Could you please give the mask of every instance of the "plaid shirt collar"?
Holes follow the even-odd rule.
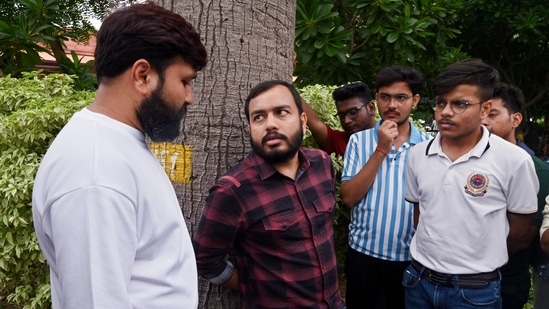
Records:
[[[263,158],[253,151],[251,151],[249,155],[251,160],[256,167],[261,180],[265,180],[279,172],[273,167],[274,166]],[[298,156],[300,164],[298,170],[303,170],[308,168],[312,163],[307,159],[303,153],[301,147],[298,151]]]

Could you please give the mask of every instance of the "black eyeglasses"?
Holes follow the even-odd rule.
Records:
[[[442,112],[445,108],[448,103],[450,104],[450,107],[453,112],[457,114],[462,114],[460,113],[466,112],[465,111],[469,105],[473,105],[480,104],[484,103],[485,101],[478,102],[474,103],[467,101],[468,100],[459,99],[448,101],[441,98],[437,98],[435,101],[434,106],[434,111],[437,112]]]
[[[345,112],[339,112],[334,116],[341,118],[339,119],[344,120],[346,116],[347,117],[350,117],[348,118],[353,119],[357,117],[360,109],[364,107],[365,107],[364,103],[362,106],[356,107],[350,109]]]
[[[384,105],[388,105],[393,99],[397,104],[401,105],[405,104],[409,99],[413,97],[414,96],[410,96],[403,94],[391,95],[383,93],[379,93],[377,99],[378,104],[380,103]]]

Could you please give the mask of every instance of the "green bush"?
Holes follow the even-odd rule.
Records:
[[[18,80],[9,76],[0,79],[0,169],[3,173],[0,177],[0,300],[24,309],[45,308],[50,307],[49,270],[40,250],[34,231],[32,220],[31,200],[33,181],[41,159],[56,135],[73,113],[87,105],[92,101],[95,94],[91,92],[74,90],[72,78],[66,75],[56,74],[41,77],[40,72],[23,73],[24,77]]]

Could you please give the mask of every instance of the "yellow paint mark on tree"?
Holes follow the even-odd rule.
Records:
[[[150,143],[149,147],[166,172],[172,182],[183,183],[189,183],[190,181],[192,166],[192,149],[190,146],[186,145],[167,143]]]

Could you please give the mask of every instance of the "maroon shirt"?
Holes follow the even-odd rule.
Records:
[[[343,131],[339,131],[335,130],[328,126],[327,125],[327,130],[326,149],[324,149],[328,154],[333,153],[338,155],[343,156],[348,142],[350,137],[347,133]]]
[[[221,284],[230,278],[231,268],[224,260],[233,249],[236,256],[238,273],[240,281],[242,308],[343,308],[343,302],[339,291],[333,231],[333,220],[335,208],[335,180],[330,158],[325,152],[314,149],[299,149],[300,164],[295,181],[279,173],[268,163],[253,152],[225,175],[219,179],[210,190],[194,240],[195,250],[199,274],[204,278]]]

